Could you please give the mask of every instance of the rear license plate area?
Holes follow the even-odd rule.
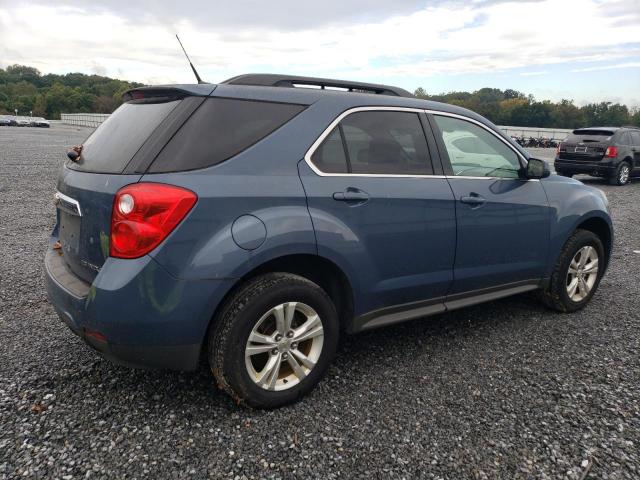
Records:
[[[81,217],[71,215],[60,208],[60,211],[59,239],[62,245],[63,252],[78,254],[79,244],[79,240],[81,228]]]

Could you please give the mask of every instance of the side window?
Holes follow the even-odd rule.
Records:
[[[632,145],[636,147],[640,147],[640,131],[633,131],[631,132],[630,132],[632,139]]]
[[[629,145],[631,144],[629,132],[620,132],[617,136],[616,142],[620,145]]]
[[[385,111],[368,111],[351,114],[341,121],[352,173],[369,174],[386,174],[429,175],[433,173],[425,136],[417,113]]]
[[[312,162],[318,169],[325,173],[347,173],[348,171],[346,156],[343,145],[339,127],[335,127],[318,148],[312,156]]]
[[[433,171],[426,140],[418,114],[407,112],[379,111],[367,111],[350,114],[328,135],[312,156],[311,160],[316,167],[326,173],[383,174],[394,175],[432,175]]]
[[[150,168],[150,173],[182,171],[204,168],[218,164],[238,154],[264,138],[285,124],[306,107],[300,105],[214,97],[206,99],[163,149]]]
[[[453,175],[468,176],[479,176],[518,178],[521,165],[517,154],[503,142],[494,135],[483,128],[471,122],[456,118],[434,114],[434,118],[439,128],[453,171]]]

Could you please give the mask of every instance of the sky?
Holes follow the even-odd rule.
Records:
[[[16,63],[32,66],[44,73],[94,73],[148,84],[193,83],[194,78],[174,36],[178,32],[202,78],[213,83],[244,73],[284,73],[392,84],[414,91],[418,86],[433,94],[457,90],[472,91],[485,87],[512,88],[545,100],[572,99],[579,105],[591,102],[612,101],[640,108],[640,0],[547,0],[543,1],[475,0],[326,0],[320,1],[260,0],[109,0],[95,3],[88,0],[0,0],[0,68]]]

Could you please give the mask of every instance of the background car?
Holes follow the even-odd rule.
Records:
[[[47,120],[41,117],[32,117],[30,120],[30,126],[34,127],[49,128],[51,123]]]
[[[562,175],[570,177],[576,174],[580,173],[607,178],[612,185],[625,185],[632,177],[640,176],[640,128],[631,126],[627,127],[592,127],[576,129],[559,145],[554,163],[556,171]]]
[[[11,124],[9,117],[5,116],[0,116],[0,126],[10,126]]]

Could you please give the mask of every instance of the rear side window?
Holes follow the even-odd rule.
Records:
[[[632,131],[631,133],[630,131],[632,145],[638,147],[640,147],[640,131]]]
[[[631,145],[631,137],[629,132],[622,132],[619,137],[618,142],[621,145]]]
[[[433,171],[426,140],[418,114],[407,112],[381,111],[365,111],[351,114],[344,118],[313,154],[312,159],[315,166],[325,173],[339,173],[397,175],[432,175]]]
[[[330,134],[313,154],[312,159],[314,165],[323,172],[328,173],[347,173],[348,169],[346,155],[343,146],[340,127],[335,127]]]
[[[151,166],[149,172],[166,172],[192,170],[216,165],[238,154],[259,141],[286,123],[306,107],[300,105],[219,98],[210,98],[205,101],[165,147]]]
[[[181,101],[172,101],[161,103],[125,103],[106,119],[83,144],[82,154],[79,162],[68,162],[68,167],[77,170],[100,173],[121,173],[132,158],[151,134]]]

